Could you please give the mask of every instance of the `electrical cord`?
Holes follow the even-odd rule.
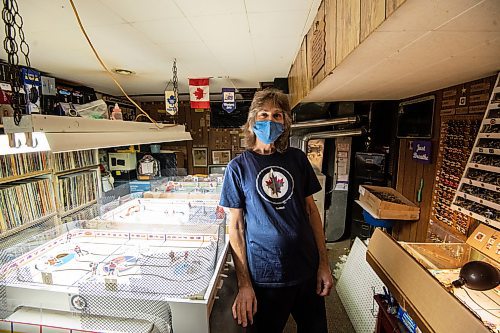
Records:
[[[100,64],[104,69],[127,99],[143,113],[158,129],[162,129],[168,127],[176,126],[176,124],[162,124],[162,127],[144,111],[135,101],[130,98],[121,85],[114,77],[113,73],[109,69],[99,55],[97,51],[91,41],[82,23],[79,15],[73,0],[69,0],[76,18],[78,22],[79,26],[87,41],[93,52]]]

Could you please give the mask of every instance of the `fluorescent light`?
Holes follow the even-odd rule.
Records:
[[[33,144],[34,148],[27,145],[26,135],[23,133],[17,133],[13,134],[14,136],[15,147],[10,147],[9,143],[9,139],[8,135],[0,135],[0,155],[5,155],[23,153],[29,153],[36,152],[47,151],[51,150],[47,138],[45,134],[41,132],[32,132]]]
[[[98,120],[79,117],[50,116],[46,115],[27,115],[22,117],[20,125],[15,125],[12,117],[3,117],[5,132],[15,134],[18,148],[10,148],[8,139],[6,134],[1,149],[0,154],[13,154],[23,152],[50,150],[54,153],[60,152],[133,145],[192,140],[190,133],[186,132],[185,125],[159,124],[158,127],[151,123],[107,120]],[[33,142],[39,144],[33,148],[27,147],[25,133],[35,133]]]

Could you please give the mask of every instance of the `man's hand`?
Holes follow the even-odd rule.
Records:
[[[319,296],[328,296],[330,293],[331,289],[333,286],[333,280],[331,271],[328,265],[324,265],[320,264],[318,269],[317,276],[317,287],[316,291]]]
[[[253,317],[257,311],[257,300],[253,289],[250,285],[249,287],[240,287],[232,308],[233,318],[237,320],[239,325],[241,325],[246,328],[248,324],[253,324]]]

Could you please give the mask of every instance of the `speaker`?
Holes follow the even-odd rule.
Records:
[[[274,78],[274,87],[277,89],[281,90],[283,93],[288,94],[289,92],[288,82],[288,78]]]

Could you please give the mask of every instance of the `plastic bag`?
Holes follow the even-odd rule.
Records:
[[[94,119],[108,119],[108,110],[107,105],[104,100],[100,99],[89,103],[79,105],[77,104],[60,102],[59,104],[62,110],[64,115],[68,116],[89,118]]]

